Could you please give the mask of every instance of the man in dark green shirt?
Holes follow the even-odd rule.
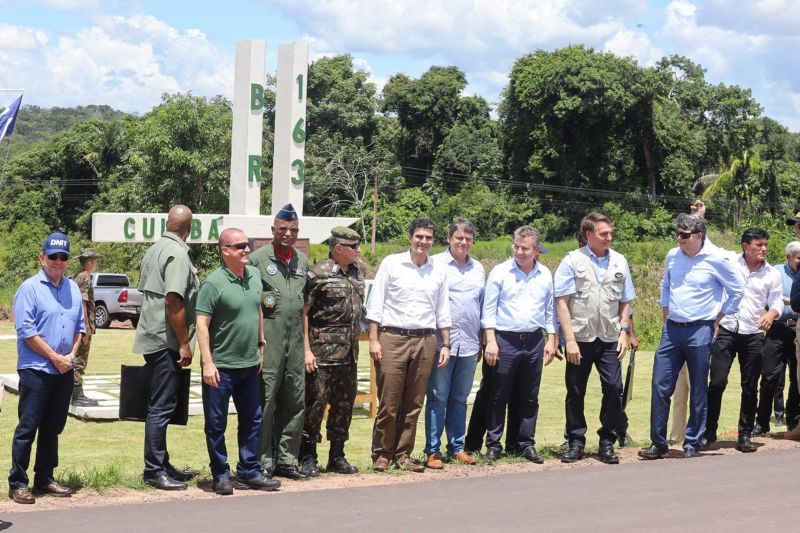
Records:
[[[280,485],[279,481],[265,478],[261,473],[258,452],[259,435],[262,419],[259,379],[263,358],[264,343],[261,303],[262,290],[258,269],[248,265],[250,251],[249,242],[242,229],[228,228],[220,235],[219,244],[223,265],[211,274],[200,289],[197,305],[197,336],[200,349],[203,377],[202,394],[205,419],[205,431],[213,481],[212,488],[218,494],[232,494],[233,488],[230,476],[225,440],[229,401],[232,395],[237,411],[239,460],[237,464],[236,489],[276,490]]]
[[[261,464],[265,471],[292,479],[307,479],[297,467],[299,451],[304,421],[305,374],[304,368],[303,295],[308,267],[308,261],[305,255],[294,248],[299,230],[299,220],[294,208],[288,203],[275,217],[272,228],[273,242],[251,253],[250,262],[260,270],[263,291],[262,298],[264,333],[268,343],[266,348],[262,376],[264,383],[264,409],[260,443]]]
[[[199,284],[196,270],[191,262],[187,240],[190,232],[192,217],[191,209],[183,205],[176,205],[169,210],[166,225],[166,233],[148,250],[142,261],[139,289],[143,292],[143,303],[132,352],[144,354],[151,384],[147,418],[145,423],[144,468],[143,478],[146,483],[162,490],[181,490],[186,488],[186,482],[193,477],[190,473],[178,471],[171,465],[166,442],[167,426],[177,406],[177,394],[180,368],[191,366],[194,341],[195,305]]]

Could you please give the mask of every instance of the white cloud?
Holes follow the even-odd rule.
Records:
[[[0,51],[5,50],[10,50],[25,51],[32,50],[47,43],[47,37],[43,32],[23,27],[0,23]]]
[[[51,44],[35,30],[22,28],[17,32],[28,36],[28,47],[14,53],[4,52],[0,45],[0,63],[9,68],[0,69],[0,86],[26,86],[28,90],[25,101],[46,106],[55,105],[62,106],[104,104],[126,111],[146,112],[160,102],[162,92],[190,92],[204,96],[231,95],[233,82],[233,58],[219,52],[202,31],[195,29],[179,30],[151,16],[101,17],[94,25],[60,37]]]
[[[635,58],[640,65],[647,66],[651,66],[664,56],[663,51],[653,45],[649,37],[644,33],[621,29],[605,42],[603,49],[618,56]]]

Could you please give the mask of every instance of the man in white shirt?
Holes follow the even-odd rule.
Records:
[[[762,364],[764,333],[783,312],[783,288],[780,273],[766,262],[769,234],[761,228],[749,228],[742,234],[741,243],[744,253],[733,262],[745,282],[745,290],[737,312],[721,318],[711,356],[708,396],[708,420],[703,444],[707,445],[715,441],[723,394],[727,384],[727,380],[734,357],[738,356],[741,374],[741,402],[736,449],[745,453],[755,452],[758,448],[749,440],[754,426],[757,402],[757,386]]]
[[[436,352],[435,329],[439,330],[442,342],[438,362],[439,369],[445,367],[450,357],[450,330],[451,322],[446,267],[428,256],[434,242],[435,226],[428,218],[418,218],[411,222],[408,233],[411,246],[409,251],[388,256],[382,262],[377,273],[367,308],[367,318],[369,322],[369,352],[376,365],[379,405],[375,426],[373,457],[375,471],[385,471],[392,460],[401,468],[424,473],[425,465],[411,460],[415,438],[417,422],[423,403]]]

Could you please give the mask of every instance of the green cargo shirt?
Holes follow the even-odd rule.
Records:
[[[308,312],[310,344],[312,353],[316,356],[318,365],[327,366],[354,363],[358,361],[360,322],[364,303],[365,281],[363,273],[356,262],[352,264],[344,272],[333,259],[326,259],[308,268],[305,292],[305,305],[310,308]]]
[[[140,317],[132,350],[136,353],[149,354],[169,349],[179,352],[180,345],[167,317],[166,294],[173,292],[181,296],[186,313],[186,323],[189,334],[189,347],[194,350],[195,322],[195,308],[199,285],[197,270],[193,265],[189,256],[189,247],[178,235],[167,231],[147,252],[142,261],[139,288],[143,293],[143,301]]]
[[[269,244],[250,254],[250,264],[260,270],[262,284],[262,295],[261,299],[264,318],[264,333],[266,341],[265,364],[280,357],[296,357],[304,360],[304,333],[302,313],[303,305],[303,295],[308,269],[308,261],[306,256],[295,248],[288,267],[275,253],[273,245]]]
[[[95,302],[92,275],[84,271],[82,271],[75,274],[72,279],[77,284],[82,296],[82,301],[86,303],[86,320],[90,334],[96,332],[95,315]]]
[[[220,369],[238,369],[256,366],[260,363],[258,310],[261,303],[262,286],[258,269],[248,265],[244,268],[244,277],[240,278],[225,266],[219,268],[209,275],[201,287],[197,302],[197,313],[211,318],[209,326],[210,347],[213,362]]]

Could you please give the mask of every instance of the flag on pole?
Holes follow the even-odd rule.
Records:
[[[22,99],[22,94],[7,107],[0,111],[0,142],[8,133],[8,135],[12,134],[21,103]]]

